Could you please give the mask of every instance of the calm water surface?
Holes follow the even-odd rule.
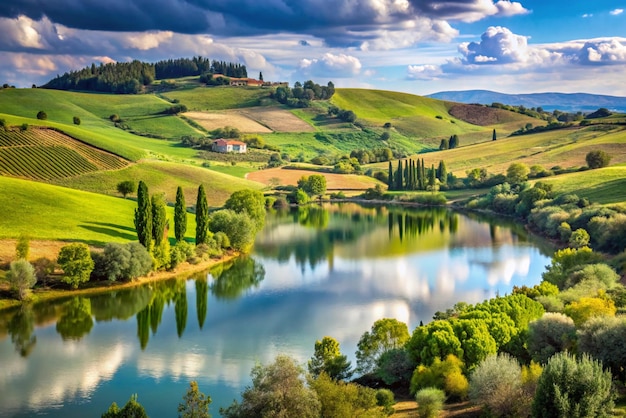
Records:
[[[114,400],[121,407],[134,392],[151,417],[173,417],[190,380],[197,380],[202,391],[212,397],[211,413],[217,418],[219,406],[228,406],[250,382],[249,373],[255,362],[270,362],[280,353],[291,355],[304,364],[312,355],[315,340],[329,334],[340,342],[342,349],[353,361],[358,339],[378,319],[391,316],[407,323],[411,331],[420,321],[429,322],[436,311],[445,310],[460,301],[475,303],[496,295],[509,293],[514,285],[536,285],[549,258],[550,249],[528,237],[522,228],[500,221],[468,217],[443,210],[368,207],[346,204],[307,208],[269,216],[264,230],[259,236],[252,255],[188,279],[171,280],[87,298],[77,297],[0,313],[0,416],[99,417]]]

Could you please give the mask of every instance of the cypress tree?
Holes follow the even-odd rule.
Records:
[[[416,169],[417,179],[417,185],[416,185],[418,190],[422,190],[423,188],[423,179],[421,169],[421,164],[420,159],[417,159],[417,165]]]
[[[138,186],[137,195],[137,202],[138,206],[135,210],[134,222],[139,242],[149,251],[152,243],[152,215],[151,204],[147,185],[142,181],[140,181]]]
[[[203,185],[200,185],[198,190],[196,208],[196,245],[207,243],[209,230],[208,226],[209,222],[208,205],[205,190]]]
[[[177,189],[175,209],[174,217],[175,229],[175,236],[177,241],[181,242],[184,238],[187,228],[187,216],[185,200],[184,194],[181,185]]]
[[[395,178],[396,186],[395,190],[399,191],[403,190],[403,186],[402,165],[402,160],[398,160],[398,169],[397,169]]]
[[[427,181],[426,171],[424,159],[422,159],[421,164],[421,171],[422,179],[423,183],[422,188],[424,190],[426,189],[426,185]]]
[[[159,247],[164,238],[165,230],[167,223],[167,216],[164,199],[162,195],[153,195],[151,198],[152,222],[152,233],[155,243],[155,247]]]
[[[435,186],[436,182],[436,174],[434,164],[432,164],[431,168],[429,171],[429,177],[428,184],[430,187]]]
[[[493,130],[492,139],[493,141],[497,140],[497,137],[495,127]]]
[[[446,184],[447,180],[447,169],[443,160],[441,160],[439,164],[438,171],[438,178],[442,184]]]
[[[392,163],[390,160],[388,164],[388,169],[389,173],[388,174],[388,190],[394,190],[393,172]]]
[[[404,172],[404,178],[405,190],[409,190],[410,188],[409,168],[409,166],[410,160],[406,160],[408,161],[405,161]]]

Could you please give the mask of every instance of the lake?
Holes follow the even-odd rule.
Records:
[[[429,322],[435,312],[446,310],[458,302],[476,303],[495,296],[510,293],[514,285],[536,285],[551,255],[551,248],[525,232],[524,228],[508,221],[455,213],[444,209],[362,206],[349,203],[307,207],[269,215],[264,230],[259,234],[252,254],[188,279],[173,279],[88,297],[74,297],[0,313],[0,416],[99,417],[113,401],[122,407],[135,392],[150,417],[173,417],[191,380],[197,380],[201,391],[212,397],[211,414],[217,418],[219,407],[229,405],[250,382],[249,373],[256,362],[270,363],[278,353],[291,355],[304,365],[313,354],[315,341],[327,335],[336,338],[354,365],[357,340],[378,318],[393,317],[408,324],[410,332],[421,322]]]

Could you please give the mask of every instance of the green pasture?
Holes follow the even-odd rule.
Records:
[[[546,178],[541,180],[554,186],[555,191],[559,193],[569,193],[576,194],[580,197],[584,197],[593,202],[604,204],[626,203],[626,165],[622,164],[603,168],[572,173]]]
[[[151,193],[163,193],[168,202],[175,202],[177,186],[183,187],[187,205],[195,204],[198,186],[204,183],[209,204],[214,207],[223,205],[227,198],[235,191],[243,189],[260,189],[264,187],[262,184],[235,177],[205,168],[193,165],[159,161],[145,161],[120,170],[95,172],[69,178],[55,180],[54,184],[80,190],[114,196],[120,196],[115,187],[120,181],[131,180],[137,184],[141,179],[147,184]]]
[[[137,240],[133,220],[136,204],[133,200],[87,192],[41,183],[4,177],[0,177],[0,186],[4,192],[0,196],[0,205],[5,208],[16,208],[16,210],[6,210],[0,228],[0,238],[15,238],[23,233],[32,239],[85,242],[89,244],[101,246],[109,242],[125,242]],[[193,215],[188,215],[187,237],[193,238],[195,231],[195,220]],[[168,217],[173,224],[173,207],[168,207]],[[173,237],[173,228],[170,228],[170,236]]]
[[[170,101],[179,100],[181,104],[186,105],[189,110],[201,111],[218,110],[225,110],[229,109],[251,107],[260,105],[263,98],[268,98],[271,90],[266,88],[252,87],[242,87],[216,86],[214,87],[199,87],[191,89],[170,91],[161,94],[162,97]]]

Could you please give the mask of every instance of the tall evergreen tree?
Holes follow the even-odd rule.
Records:
[[[151,198],[152,222],[152,233],[155,244],[155,247],[159,247],[164,238],[167,221],[167,214],[163,195],[153,195]]]
[[[444,161],[442,159],[439,163],[438,170],[437,169],[438,178],[442,184],[446,184],[447,180],[447,169]]]
[[[398,168],[396,172],[395,180],[396,184],[395,190],[399,191],[403,190],[403,180],[402,169],[403,171],[402,164],[402,160],[398,160]]]
[[[406,160],[404,166],[404,181],[405,189],[403,190],[407,190],[410,189],[409,170],[409,166],[410,160]]]
[[[391,159],[388,164],[388,190],[394,190],[393,169]]]
[[[175,208],[174,218],[175,228],[175,236],[177,241],[183,241],[187,228],[187,216],[185,199],[182,187],[180,185],[177,189]]]
[[[138,186],[137,195],[137,204],[138,206],[135,210],[134,222],[138,237],[140,243],[149,250],[152,243],[152,215],[151,204],[147,185],[142,181],[140,181]]]
[[[493,141],[497,140],[497,137],[495,128],[494,127],[492,135],[492,139]]]
[[[416,169],[417,175],[417,189],[419,190],[423,190],[424,186],[424,183],[422,175],[421,166],[421,162],[419,158],[417,160],[417,165]]]
[[[209,223],[209,219],[208,206],[205,189],[203,185],[200,185],[198,189],[196,208],[196,245],[207,243],[208,239],[209,229],[208,227]]]
[[[449,148],[452,149],[457,148],[459,145],[459,139],[457,134],[455,134],[451,136],[449,142]]]
[[[421,175],[422,177],[423,185],[422,189],[425,190],[426,188],[427,182],[426,169],[424,160],[422,157],[421,166]]]
[[[433,163],[428,174],[429,174],[428,183],[429,187],[431,187],[435,186],[436,182],[436,173],[435,168]]]

